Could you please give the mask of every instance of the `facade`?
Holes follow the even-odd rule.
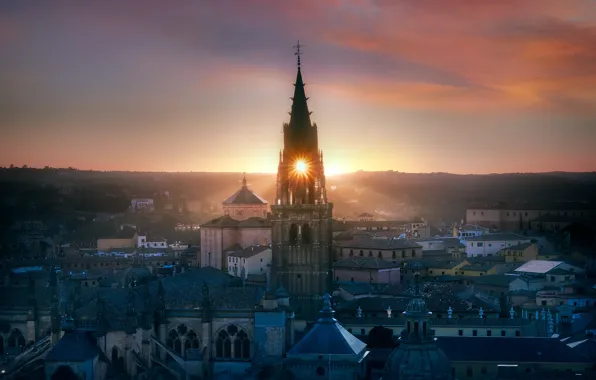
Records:
[[[123,248],[127,249],[132,248],[136,248],[139,242],[138,239],[138,235],[134,229],[124,228],[115,236],[107,238],[101,238],[97,240],[97,250],[101,252],[109,252],[115,249],[119,249]]]
[[[227,257],[228,259],[228,273],[236,277],[240,277],[244,279],[251,275],[263,275],[267,273],[271,264],[271,260],[272,252],[270,246],[251,246],[244,249],[239,249],[235,251],[228,253]]]
[[[494,233],[490,234],[483,234],[478,236],[462,239],[462,243],[466,246],[466,253],[467,257],[486,256],[496,255],[500,251],[508,247],[515,246],[525,243],[531,243],[531,239],[527,237],[511,233]]]
[[[320,297],[332,289],[332,215],[333,205],[327,201],[323,160],[323,154],[318,145],[318,126],[311,122],[300,65],[299,63],[295,86],[290,121],[283,126],[284,140],[283,149],[280,153],[277,177],[277,193],[275,204],[271,205],[272,219],[272,266],[271,279],[276,289],[283,284],[292,296],[292,306],[298,319],[314,320],[317,315]]]
[[[226,215],[215,219],[206,223],[201,226],[201,235],[200,264],[203,268],[209,266],[219,269],[227,270],[228,261],[226,252],[230,250],[235,246],[246,247],[261,245],[265,246],[271,244],[271,222],[266,219],[253,217],[245,220],[239,221]]]
[[[466,223],[475,224],[485,227],[508,231],[522,231],[538,229],[556,229],[565,227],[566,221],[572,221],[580,219],[592,219],[596,218],[596,211],[593,207],[590,209],[584,204],[573,204],[564,203],[560,204],[540,205],[532,205],[528,204],[518,205],[497,204],[492,206],[469,208],[466,211]]]
[[[222,203],[224,215],[228,215],[236,220],[242,221],[252,217],[266,218],[268,213],[268,205],[266,201],[255,193],[248,189],[246,175],[244,175],[242,181],[242,187],[230,197]]]
[[[405,260],[420,259],[423,255],[423,247],[419,244],[413,241],[405,239],[385,238],[358,238],[348,241],[336,241],[334,244],[336,259],[356,257],[373,257],[387,261],[400,262]]]
[[[136,199],[132,199],[131,202],[131,208],[133,212],[153,211],[154,209],[154,200],[150,198],[138,198]]]
[[[523,243],[504,248],[498,252],[498,255],[505,257],[506,262],[526,262],[537,259],[539,251],[537,243]]]

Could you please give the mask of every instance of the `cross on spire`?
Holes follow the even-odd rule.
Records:
[[[300,50],[305,45],[301,45],[299,41],[298,39],[297,43],[298,44],[292,47],[297,50],[295,51],[294,55],[298,56],[297,57],[297,63],[299,70],[301,65],[300,55],[302,54]]]

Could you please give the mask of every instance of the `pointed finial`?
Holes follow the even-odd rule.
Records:
[[[358,318],[362,318],[362,310],[360,306],[358,306],[356,313],[356,317]]]
[[[390,306],[388,306],[386,310],[388,318],[391,318],[392,316],[392,311]]]
[[[300,55],[302,54],[300,50],[301,47],[303,47],[303,45],[300,45],[300,43],[298,39],[297,45],[293,46],[296,51],[294,54],[297,56],[297,65],[299,70],[301,66]]]
[[[336,321],[333,315],[335,313],[333,309],[332,308],[331,301],[331,297],[330,295],[326,293],[322,298],[323,302],[323,307],[320,311],[320,317],[318,321],[316,322],[321,323],[335,323]]]
[[[245,188],[247,187],[247,184],[246,173],[243,173],[242,183],[242,187]]]
[[[511,309],[509,311],[510,319],[513,319],[515,314],[515,312],[512,306]]]
[[[447,312],[448,314],[448,318],[451,319],[452,317],[453,310],[450,305]]]
[[[482,305],[479,309],[479,317],[482,318],[483,318],[484,313],[484,309],[483,311]]]

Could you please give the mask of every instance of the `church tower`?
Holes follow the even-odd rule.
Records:
[[[277,198],[271,207],[272,217],[272,247],[271,290],[284,286],[291,295],[291,304],[297,319],[316,320],[321,296],[332,289],[332,204],[327,202],[323,161],[323,152],[319,150],[317,126],[311,122],[300,64],[301,44],[295,45],[298,62],[298,68],[289,123],[283,125],[284,142],[283,149],[280,153],[277,177]]]

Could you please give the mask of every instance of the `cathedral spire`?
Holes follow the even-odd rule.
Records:
[[[308,98],[306,96],[304,87],[305,85],[302,78],[300,57],[301,53],[300,48],[304,46],[299,43],[293,47],[296,49],[295,55],[297,56],[298,67],[296,81],[294,85],[295,86],[294,95],[292,98],[293,102],[290,114],[291,116],[289,125],[291,130],[298,131],[312,126],[310,118],[311,111],[309,113],[307,102]]]
[[[247,184],[246,173],[243,173],[242,183],[242,187],[245,188],[247,188]]]

